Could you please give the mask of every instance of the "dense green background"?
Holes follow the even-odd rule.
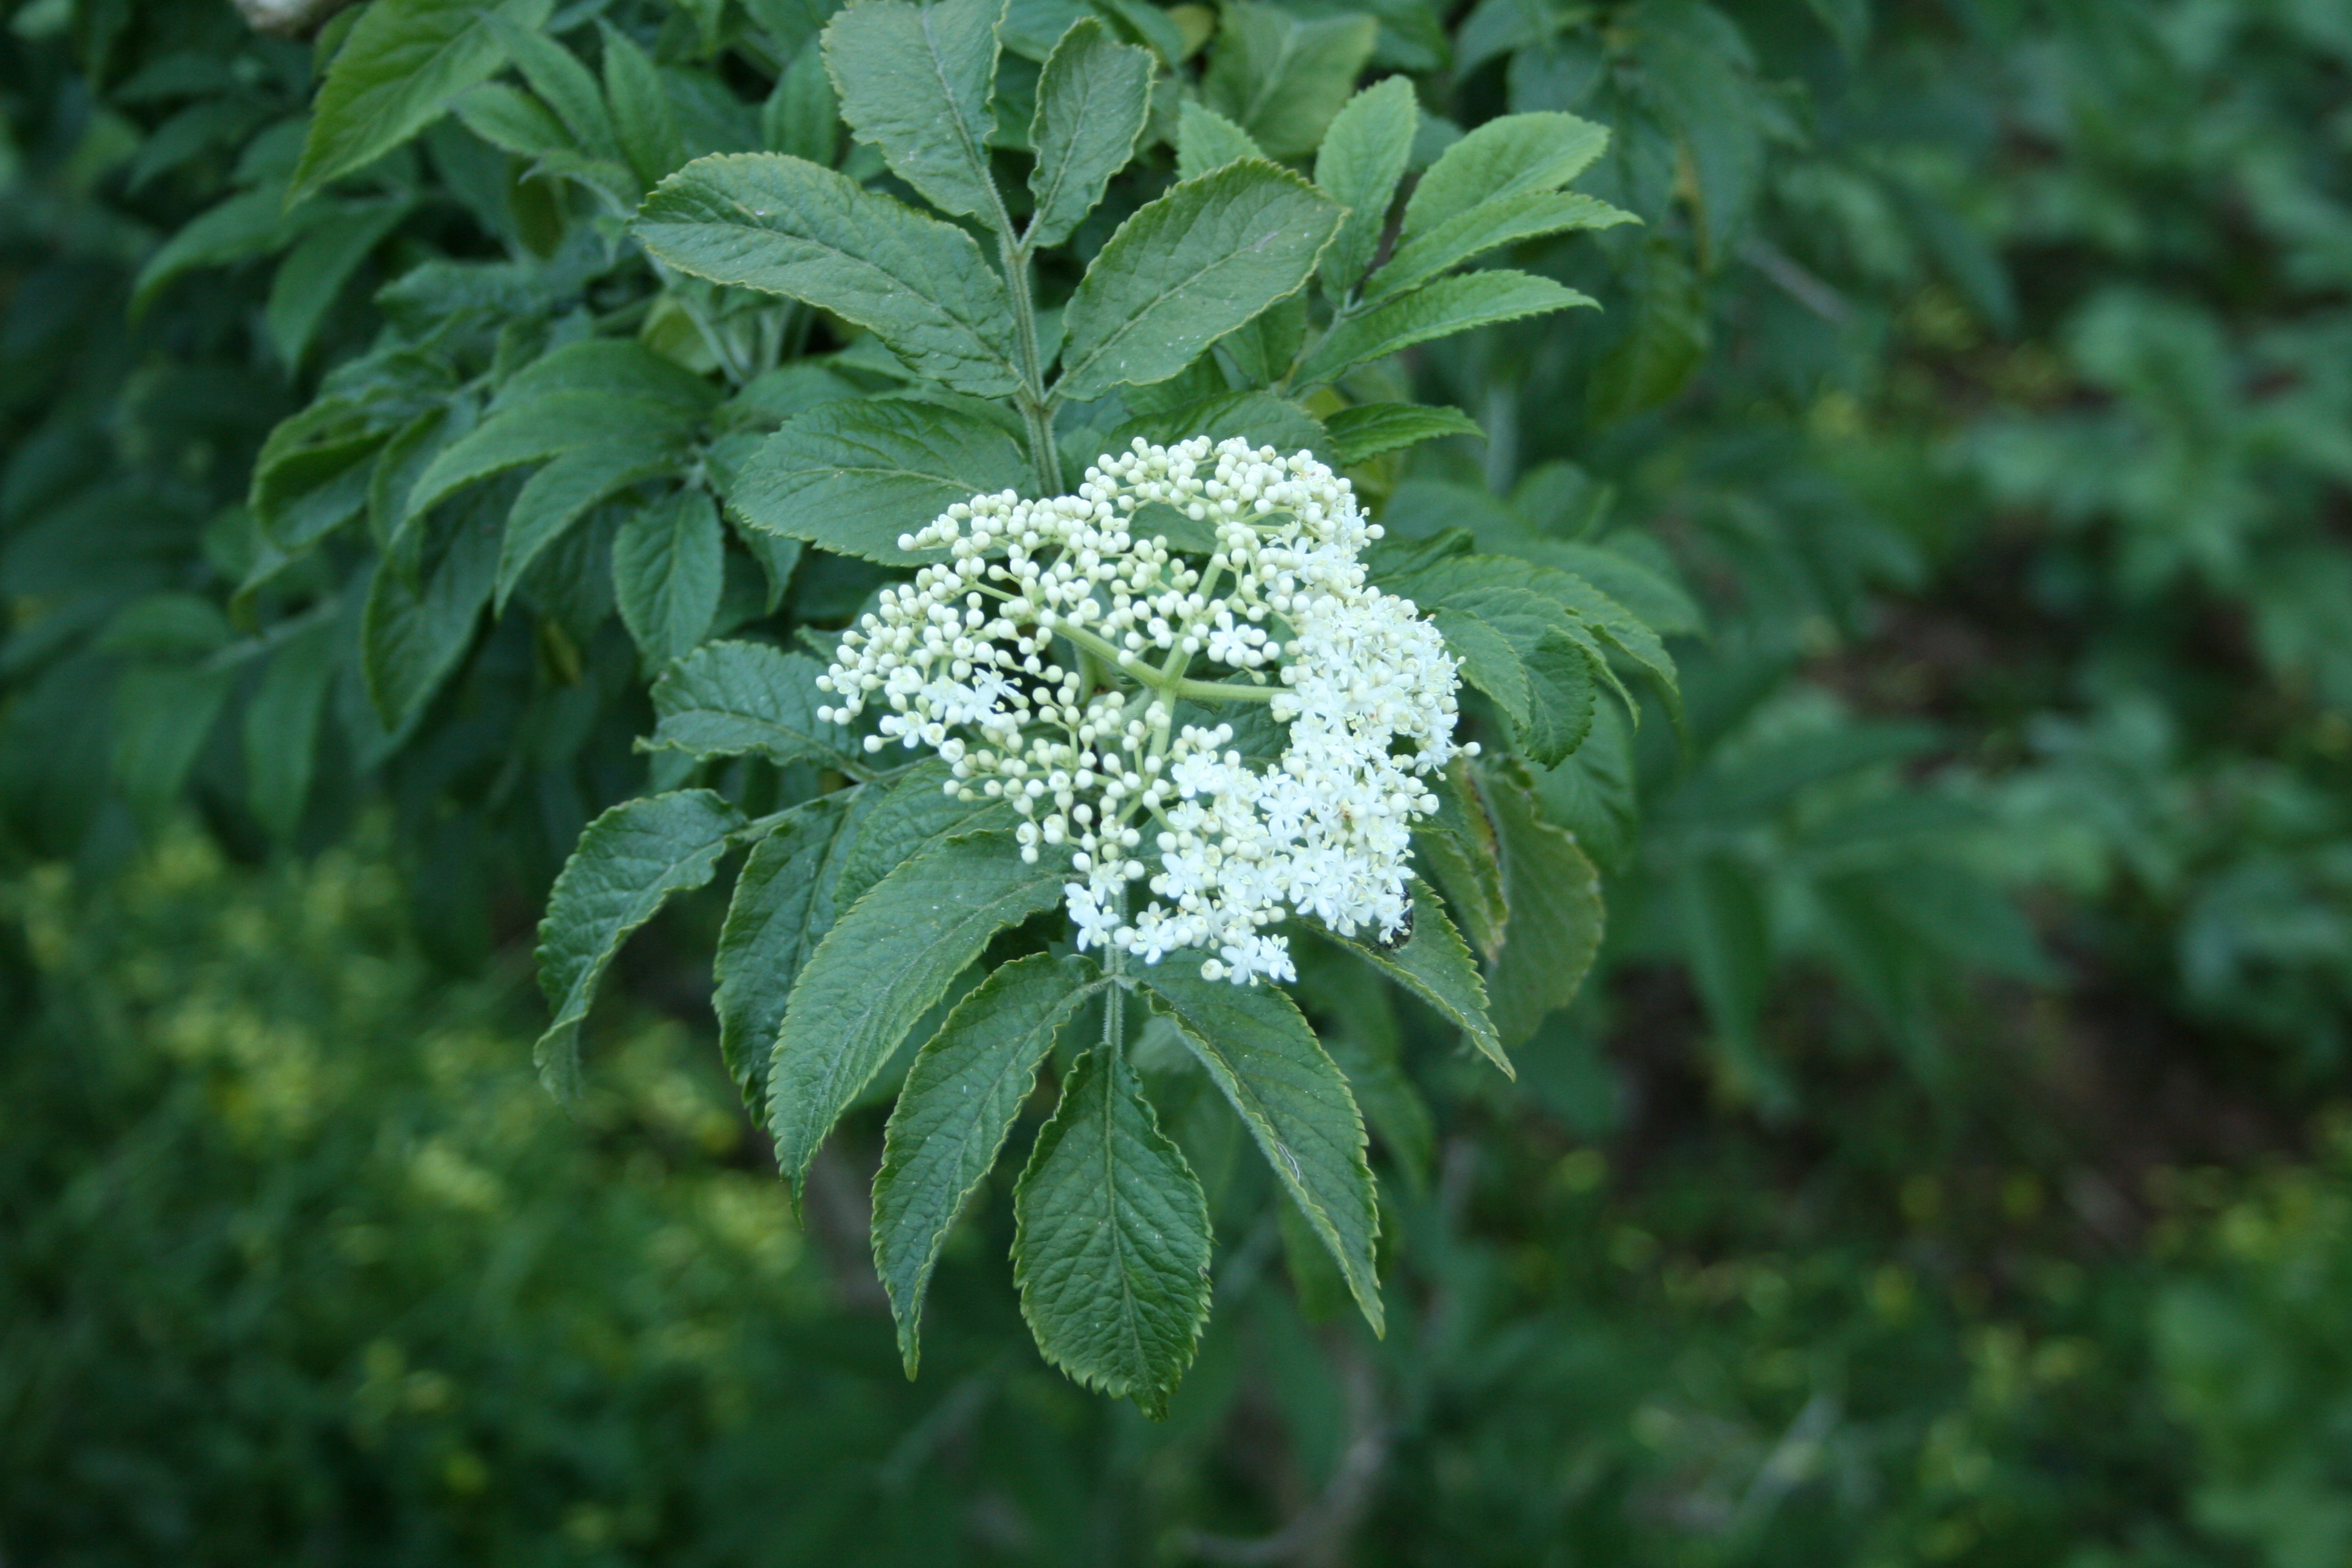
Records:
[[[192,734],[172,671],[218,645],[257,543],[235,508],[262,436],[418,291],[373,292],[422,263],[524,254],[524,189],[451,126],[396,174],[401,203],[316,312],[272,279],[299,234],[232,235],[130,311],[133,279],[190,219],[287,163],[311,59],[207,0],[35,0],[5,8],[0,154],[0,1559],[7,1563],[545,1562],[793,1563],[1269,1561],[1259,1537],[1308,1563],[2342,1564],[2352,1551],[2352,16],[2331,0],[1484,3],[1463,14],[1384,0],[1375,69],[1413,72],[1428,109],[1466,125],[1504,110],[1569,107],[1613,129],[1618,152],[1584,184],[1647,225],[1521,257],[1607,307],[1423,353],[1414,391],[1486,426],[1382,474],[1391,515],[1502,531],[1600,523],[1670,555],[1706,607],[1707,636],[1681,640],[1691,736],[1607,725],[1549,789],[1607,871],[1612,939],[1586,994],[1525,1048],[1517,1089],[1483,1075],[1407,1016],[1407,1068],[1433,1111],[1429,1152],[1385,1151],[1391,1333],[1375,1343],[1287,1248],[1244,1161],[1218,1184],[1217,1318],[1164,1426],[1082,1393],[1040,1364],[1012,1307],[1003,1184],[950,1250],[919,1383],[905,1382],[864,1250],[860,1190],[880,1121],[856,1121],[799,1228],[713,1055],[703,968],[716,909],[694,903],[630,950],[576,1120],[531,1080],[529,925],[586,811],[638,786],[630,655],[587,654],[610,723],[520,784],[479,764],[532,707],[533,648],[491,636],[426,746],[354,759],[361,722],[333,726],[290,845],[254,816],[234,723]],[[604,6],[663,62],[704,60],[730,7]],[[1397,1027],[1315,990],[1327,1029]]]

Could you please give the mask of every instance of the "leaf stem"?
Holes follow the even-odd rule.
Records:
[[[1233,701],[1270,702],[1281,689],[1272,686],[1253,686],[1233,683],[1179,679],[1169,689],[1169,695],[1207,701]]]

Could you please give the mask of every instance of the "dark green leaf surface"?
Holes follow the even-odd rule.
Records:
[[[737,479],[729,496],[730,505],[746,523],[842,553],[897,565],[940,558],[940,552],[910,552],[898,548],[898,539],[929,524],[950,506],[980,494],[1021,489],[1031,474],[1019,445],[998,425],[957,409],[909,401],[859,401],[824,404],[794,416],[763,444]]]
[[[1507,1077],[1517,1077],[1488,1013],[1486,990],[1475,962],[1435,891],[1416,879],[1409,885],[1415,918],[1410,940],[1391,951],[1368,940],[1346,940],[1343,945],[1398,983],[1464,1032],[1473,1046]]]
[[[635,230],[656,258],[697,276],[800,299],[872,331],[913,369],[960,391],[991,397],[1015,389],[1010,302],[1003,284],[971,236],[804,160],[776,154],[714,154],[696,161],[664,181],[639,210]]]
[[[897,868],[843,914],[803,968],[793,986],[769,1077],[769,1119],[783,1175],[797,1192],[815,1151],[846,1106],[997,931],[1059,902],[1066,868],[1049,860],[1024,865],[1009,834],[984,834],[953,840]]]
[[[896,868],[956,837],[993,827],[1011,829],[1018,823],[1011,806],[1000,799],[959,800],[941,787],[953,777],[950,763],[929,756],[898,777],[887,796],[863,820],[839,873],[836,899],[843,908],[851,905]]]
[[[1145,970],[1140,978],[1250,1130],[1276,1174],[1341,1268],[1360,1309],[1376,1333],[1383,1331],[1384,1316],[1374,1259],[1378,1218],[1362,1120],[1345,1080],[1286,994],[1269,984],[1252,986],[1203,979],[1183,953]]]
[[[1178,185],[1129,217],[1095,258],[1065,313],[1064,372],[1056,394],[1066,401],[1087,401],[1121,383],[1155,383],[1181,372],[1204,347],[1302,287],[1339,220],[1338,205],[1299,177],[1262,161],[1244,160]]]
[[[1402,295],[1475,257],[1503,247],[1548,235],[1572,230],[1603,228],[1637,220],[1632,215],[1578,193],[1536,190],[1494,199],[1460,212],[1401,246],[1366,284],[1366,300],[1375,304]]]
[[[732,805],[708,790],[692,790],[628,801],[606,812],[589,826],[553,888],[539,934],[538,961],[541,984],[554,1017],[533,1051],[543,1083],[562,1100],[576,1099],[580,1087],[577,1037],[604,969],[627,936],[652,917],[674,892],[707,884],[743,817]]]
[[[1373,258],[1396,190],[1408,163],[1420,117],[1412,80],[1401,76],[1387,79],[1356,94],[1334,119],[1317,153],[1315,182],[1350,211],[1320,264],[1326,290],[1335,299],[1342,298],[1362,277]]]
[[[1276,158],[1297,157],[1313,151],[1354,90],[1356,79],[1372,55],[1380,26],[1371,16],[1342,15],[1309,19],[1277,6],[1240,0],[1222,8],[1217,45],[1202,86],[1206,102],[1245,130]]]
[[[705,491],[688,489],[638,510],[624,522],[614,541],[612,565],[615,600],[622,617],[650,668],[659,669],[692,649],[708,634],[719,606],[722,580],[724,540],[716,505]]]
[[[858,139],[878,147],[893,171],[942,212],[997,222],[1003,209],[990,174],[987,141],[990,125],[989,97],[998,58],[997,28],[1006,0],[945,0],[919,6],[898,0],[862,0],[835,15],[823,35],[824,60],[840,102],[841,114]]]
[[[1603,928],[1603,910],[1597,874],[1571,835],[1544,819],[1528,784],[1503,770],[1481,774],[1484,796],[1499,840],[1509,917],[1504,943],[1487,970],[1491,1010],[1498,1034],[1507,1047],[1526,1039],[1547,1015],[1573,999],[1599,948]]]
[[[873,1243],[877,1269],[892,1300],[902,1358],[909,1377],[918,1370],[921,1309],[941,1246],[961,1210],[995,1162],[1034,1085],[1038,1067],[1054,1047],[1057,1033],[1099,980],[1096,965],[1083,958],[1034,954],[1001,966],[958,1005],[917,1057],[888,1121],[883,1162],[873,1188]]]
[[[1160,1132],[1151,1109],[1138,1094],[1131,1072],[1110,1048],[1099,1047],[1085,1054],[1065,1084],[1060,1106],[1040,1136],[1016,1191],[1015,1275],[1024,1315],[1045,1359],[1087,1387],[1134,1399],[1148,1415],[1164,1416],[1170,1394],[1192,1359],[1208,1309],[1212,1232],[1202,1190],[1175,1144]]]
[[[1554,190],[1572,180],[1600,156],[1608,144],[1608,130],[1562,111],[1506,115],[1474,130],[1449,147],[1424,174],[1406,205],[1401,234],[1406,242],[1432,233],[1448,221],[1478,206],[1531,192]]]
[[[652,700],[658,720],[654,735],[643,743],[647,750],[678,750],[697,756],[761,755],[778,763],[806,760],[831,767],[856,766],[858,754],[855,737],[845,727],[818,720],[815,710],[828,700],[814,682],[825,667],[804,653],[788,653],[762,644],[730,640],[706,644],[669,668],[652,686]]]
[[[721,1057],[752,1115],[764,1123],[769,1061],[793,985],[801,967],[830,928],[836,908],[832,890],[857,823],[883,796],[879,786],[864,785],[818,797],[792,810],[753,848],[738,878],[716,951],[713,1005],[719,1020]]]
[[[1435,879],[1478,951],[1490,959],[1497,951],[1507,932],[1507,914],[1497,835],[1483,799],[1484,782],[1466,759],[1458,758],[1432,784],[1440,804],[1439,812],[1414,831],[1415,855]]]
[[[1058,245],[1100,201],[1109,180],[1129,163],[1150,108],[1152,61],[1144,50],[1113,41],[1098,20],[1083,17],[1066,33],[1044,65],[1030,138],[1037,157],[1028,182],[1035,205],[1025,237],[1030,245]]]
[[[1386,357],[1413,344],[1463,331],[1573,307],[1598,305],[1592,299],[1547,278],[1507,269],[1492,269],[1441,280],[1336,323],[1308,354],[1296,379],[1300,386],[1328,384],[1351,366]]]
[[[1248,133],[1230,120],[1193,100],[1186,100],[1180,110],[1176,146],[1178,180],[1186,182],[1242,159],[1265,159],[1267,153]]]
[[[1402,403],[1375,403],[1338,410],[1324,418],[1340,458],[1349,464],[1360,463],[1385,452],[1401,449],[1426,440],[1454,435],[1485,436],[1477,423],[1457,408]]]
[[[505,52],[486,19],[494,13],[520,29],[537,30],[552,13],[552,0],[504,0],[493,6],[473,0],[378,0],[361,14],[330,67],[311,117],[310,132],[287,199],[289,205],[332,180],[362,168],[423,130],[461,93],[493,75],[505,61]]]

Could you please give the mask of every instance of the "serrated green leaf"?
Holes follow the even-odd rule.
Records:
[[[801,158],[828,168],[835,163],[838,150],[839,104],[825,68],[821,45],[814,42],[803,48],[781,75],[761,110],[761,134],[765,150]]]
[[[1332,450],[1333,441],[1319,422],[1297,404],[1265,392],[1239,392],[1222,395],[1127,421],[1113,431],[1105,445],[1111,452],[1124,450],[1138,436],[1154,444],[1167,445],[1196,436],[1207,436],[1213,442],[1241,436],[1257,446],[1271,446],[1285,456],[1303,449],[1326,454]]]
[[[1575,642],[1559,632],[1550,632],[1523,659],[1530,688],[1529,716],[1519,731],[1520,751],[1541,769],[1554,768],[1582,743],[1592,721],[1595,683],[1592,662]]]
[[[667,669],[652,687],[651,697],[658,720],[654,735],[640,744],[646,751],[677,750],[698,756],[759,754],[779,763],[803,760],[835,768],[856,765],[856,740],[845,727],[818,720],[815,711],[827,698],[814,684],[825,667],[808,656],[748,641],[719,641],[703,645]]]
[[[1529,192],[1550,191],[1566,184],[1601,155],[1609,140],[1606,129],[1563,111],[1506,115],[1486,122],[1454,143],[1425,173],[1407,204],[1401,231],[1402,240],[1412,241],[1473,208]]]
[[[1365,300],[1373,305],[1405,294],[1465,261],[1496,248],[1549,235],[1575,230],[1601,228],[1638,220],[1630,214],[1579,193],[1535,190],[1487,201],[1459,213],[1402,245],[1366,283]]]
[[[1244,160],[1176,186],[1130,216],[1097,254],[1065,311],[1064,370],[1055,395],[1064,401],[1085,402],[1122,383],[1154,383],[1181,372],[1204,347],[1304,286],[1341,215],[1337,204],[1297,176],[1262,161]]]
[[[1342,462],[1350,465],[1426,440],[1455,435],[1485,437],[1484,429],[1465,413],[1454,407],[1402,403],[1374,403],[1337,410],[1323,420]]]
[[[1549,279],[1507,269],[1496,269],[1441,279],[1414,292],[1337,321],[1309,353],[1294,380],[1300,387],[1329,384],[1351,366],[1381,359],[1421,342],[1568,308],[1596,306],[1594,300]]]
[[[788,812],[753,848],[738,878],[716,950],[713,1005],[719,1021],[721,1057],[754,1119],[764,1125],[769,1064],[793,984],[835,919],[834,886],[858,821],[885,796],[880,786],[864,785],[821,796]]]
[[[577,56],[540,31],[520,28],[494,11],[485,20],[532,89],[560,120],[577,147],[594,158],[618,163],[622,155],[608,110],[596,81]]]
[[[835,15],[823,35],[824,58],[845,121],[858,138],[878,148],[893,171],[941,211],[956,216],[977,215],[994,225],[1004,210],[991,175],[987,142],[990,122],[989,100],[999,52],[997,31],[1006,0],[945,0],[920,7],[898,0],[864,0]]]
[[[292,837],[307,804],[328,692],[342,667],[343,639],[349,637],[348,622],[333,614],[320,616],[278,646],[245,709],[242,737],[250,810],[266,832],[280,841]]]
[[[824,404],[791,418],[748,460],[727,499],[732,510],[751,527],[806,541],[835,552],[898,565],[939,558],[938,552],[916,553],[899,549],[898,539],[929,524],[950,506],[981,494],[1021,489],[1031,474],[1019,446],[999,426],[957,408],[899,400]]]
[[[1570,834],[1544,819],[1527,781],[1505,770],[1483,774],[1484,796],[1499,841],[1509,918],[1506,939],[1487,971],[1491,1013],[1502,1041],[1507,1046],[1525,1040],[1548,1014],[1573,1000],[1599,947],[1605,919],[1597,873]]]
[[[1421,116],[1411,79],[1396,75],[1359,91],[1335,117],[1317,153],[1315,182],[1350,210],[1320,265],[1327,294],[1339,300],[1361,279],[1374,257],[1393,196],[1408,163]]]
[[[632,484],[674,473],[687,458],[687,444],[681,437],[655,426],[629,437],[564,451],[529,478],[515,500],[502,533],[495,594],[496,607],[502,611],[509,595],[541,552],[566,534],[593,507]]]
[[[143,312],[160,292],[176,278],[197,268],[222,264],[276,250],[328,215],[314,205],[291,212],[275,189],[262,188],[230,196],[183,226],[150,256],[134,280],[130,308],[134,317]]]
[[[1374,16],[1344,15],[1307,20],[1276,6],[1240,1],[1222,8],[1217,37],[1202,86],[1205,101],[1244,129],[1276,158],[1291,158],[1312,152],[1354,90],[1356,78],[1369,61],[1378,38],[1379,24]]]
[[[688,152],[660,74],[652,60],[625,34],[600,19],[604,86],[616,141],[631,169],[644,185],[651,185],[685,162]]]
[[[1059,1030],[1100,982],[1098,969],[1086,958],[1039,953],[1003,964],[961,1001],[916,1058],[888,1121],[882,1164],[873,1186],[872,1240],[877,1272],[892,1301],[905,1371],[912,1378],[919,1364],[920,1317],[929,1282],[949,1229],[999,1156]]]
[[[329,68],[311,116],[310,132],[285,202],[291,206],[334,179],[360,169],[419,132],[464,91],[495,74],[506,61],[506,51],[486,18],[494,13],[522,30],[538,30],[552,12],[552,0],[503,0],[493,7],[476,0],[379,0],[363,11]]]
[[[1013,829],[1018,823],[1011,806],[1000,799],[961,800],[942,787],[954,778],[950,763],[932,757],[908,770],[896,783],[886,798],[863,820],[839,873],[836,896],[841,906],[849,907],[895,868],[956,837],[992,828]]]
[[[1028,182],[1035,205],[1024,239],[1038,247],[1060,244],[1100,201],[1110,179],[1129,164],[1149,112],[1153,60],[1146,51],[1113,41],[1100,22],[1088,16],[1071,25],[1044,65],[1030,135],[1036,160]]]
[[[1481,781],[1465,758],[1458,758],[1431,783],[1440,810],[1414,830],[1417,860],[1432,874],[1480,952],[1491,960],[1507,934],[1507,912],[1496,831],[1483,802]]]
[[[1205,979],[1180,955],[1142,972],[1141,981],[1251,1131],[1274,1172],[1339,1266],[1361,1312],[1378,1335],[1385,1330],[1375,1262],[1378,1214],[1362,1121],[1347,1083],[1288,996],[1272,984],[1251,986]]]
[[[537,956],[541,984],[554,1018],[535,1047],[534,1058],[545,1086],[561,1100],[574,1100],[579,1092],[578,1033],[604,970],[626,937],[653,916],[673,893],[706,885],[744,818],[733,805],[708,790],[689,790],[625,802],[592,821],[553,886],[540,929]]]
[[[640,210],[634,227],[658,259],[698,276],[799,299],[872,331],[909,367],[957,391],[994,397],[1017,388],[1009,296],[971,237],[803,159],[755,153],[698,158],[663,182]]]
[[[996,931],[1058,903],[1066,868],[1050,860],[1024,864],[1010,833],[959,837],[898,867],[841,916],[797,976],[775,1047],[769,1080],[770,1125],[785,1180],[798,1192],[814,1152],[840,1114]]]
[[[1349,950],[1399,984],[1465,1033],[1472,1046],[1509,1078],[1517,1077],[1489,1015],[1486,987],[1475,961],[1434,890],[1416,878],[1410,886],[1413,920],[1412,934],[1404,943],[1391,950],[1370,941],[1342,939]]]
[[[1266,159],[1265,151],[1241,127],[1196,100],[1187,99],[1179,110],[1176,146],[1178,180],[1187,182],[1240,159]]]
[[[1164,1417],[1169,1396],[1192,1359],[1208,1308],[1212,1235],[1204,1194],[1177,1146],[1161,1133],[1127,1065],[1107,1046],[1084,1055],[1065,1083],[1060,1106],[1040,1135],[1016,1190],[1015,1276],[1024,1316],[1045,1359],[1087,1387],[1133,1399],[1150,1416]]]
[[[695,647],[708,633],[717,613],[722,586],[724,539],[716,505],[705,491],[688,489],[636,510],[623,523],[614,542],[612,564],[615,601],[623,620],[650,668],[660,669]]]
[[[527,158],[582,153],[576,141],[554,113],[528,93],[501,82],[488,81],[468,89],[452,106],[458,120],[475,135],[502,150]]]
[[[683,426],[673,411],[646,401],[585,388],[552,393],[499,410],[457,440],[441,449],[409,489],[404,517],[415,517],[469,484],[584,447],[625,447],[636,451],[667,433],[683,458]]]
[[[370,253],[411,211],[408,202],[397,201],[356,207],[312,231],[287,255],[277,269],[265,307],[264,328],[282,363],[298,366],[326,313]]]
[[[1516,727],[1524,725],[1528,720],[1530,693],[1525,666],[1509,635],[1471,609],[1450,605],[1423,610],[1429,620],[1438,628],[1465,680],[1495,700]]]
[[[362,672],[371,701],[386,730],[398,731],[430,698],[471,644],[476,623],[492,591],[505,497],[495,487],[470,500],[446,528],[446,539],[428,562],[413,562],[397,553],[378,563],[362,616]]]

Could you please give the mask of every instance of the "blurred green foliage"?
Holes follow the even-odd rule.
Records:
[[[299,566],[265,617],[241,595],[268,546],[240,506],[262,438],[425,289],[469,281],[526,318],[547,214],[516,166],[446,121],[341,216],[373,226],[325,299],[278,281],[309,231],[191,222],[286,177],[312,80],[310,45],[254,37],[226,4],[36,0],[5,7],[0,158],[0,837],[8,888],[0,1098],[0,1548],[7,1563],[1234,1561],[1283,1529],[1301,1562],[2318,1567],[2352,1552],[2352,1387],[2340,1308],[2352,1283],[2352,1142],[2331,1118],[2352,1062],[2352,22],[2329,0],[1380,4],[1372,69],[1412,73],[1430,112],[1467,126],[1504,111],[1569,108],[1614,133],[1590,188],[1645,224],[1513,258],[1601,299],[1601,314],[1431,348],[1396,374],[1486,429],[1368,471],[1400,531],[1470,526],[1485,549],[1607,542],[1691,584],[1685,731],[1612,717],[1539,790],[1604,868],[1612,929],[1593,982],[1523,1050],[1519,1089],[1483,1082],[1428,1020],[1308,973],[1303,999],[1354,1071],[1398,1062],[1381,1139],[1392,1331],[1362,1338],[1210,1121],[1182,1132],[1218,1207],[1217,1319],[1164,1426],[1084,1397],[1036,1363],[1010,1311],[1000,1190],[953,1242],[919,1384],[901,1379],[851,1205],[797,1228],[715,1062],[690,963],[717,911],[690,900],[633,952],[577,1121],[531,1085],[516,942],[583,819],[639,786],[642,692],[610,618],[583,650],[520,615],[483,636],[415,731],[388,738],[338,667],[303,773],[256,790],[262,662],[372,569],[363,542]],[[606,6],[677,74],[745,16],[789,31],[799,6]],[[871,1105],[844,1141],[847,1165],[879,1147]],[[853,605],[863,579],[802,584]]]

